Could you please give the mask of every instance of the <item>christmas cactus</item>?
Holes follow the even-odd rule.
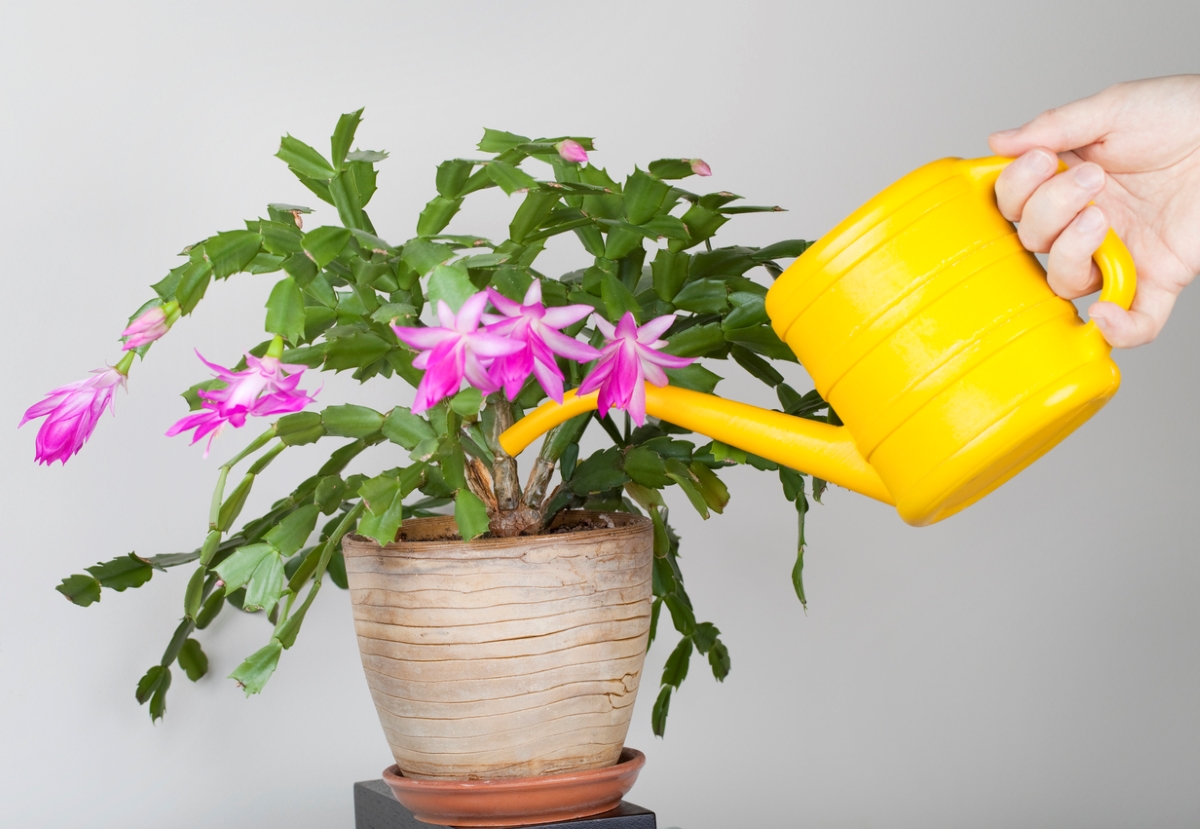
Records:
[[[385,543],[395,539],[404,519],[452,510],[462,539],[541,533],[560,511],[579,508],[647,514],[654,524],[653,638],[664,606],[680,638],[667,661],[653,713],[653,731],[663,734],[672,691],[685,679],[693,650],[705,657],[718,681],[728,674],[731,659],[715,624],[699,621],[686,592],[663,490],[677,486],[702,518],[722,511],[730,496],[716,471],[741,462],[777,474],[799,517],[799,544],[792,579],[801,603],[805,516],[810,495],[818,501],[826,484],[714,441],[700,445],[683,430],[645,415],[645,382],[712,392],[720,379],[713,361],[741,369],[776,390],[781,411],[818,420],[837,417],[814,390],[802,395],[786,383],[771,361],[796,361],[770,327],[763,306],[768,283],[809,243],[792,239],[764,247],[712,246],[713,235],[734,215],[781,209],[741,205],[731,192],[696,194],[675,183],[711,170],[696,158],[657,159],[619,181],[589,161],[593,140],[581,136],[533,139],[489,128],[477,148],[488,158],[447,160],[436,169],[436,194],[420,214],[414,236],[401,244],[385,241],[366,213],[385,152],[351,149],[362,110],[340,117],[328,156],[288,135],[277,154],[315,197],[333,207],[340,222],[308,228],[310,207],[271,203],[266,215],[192,245],[122,331],[124,358],[84,380],[57,388],[27,411],[21,423],[43,418],[35,443],[39,463],[64,462],[79,451],[139,359],[183,317],[193,316],[211,283],[239,274],[279,274],[266,307],[265,338],[229,368],[197,355],[211,375],[182,394],[192,411],[166,430],[215,450],[256,417],[266,427],[219,468],[204,541],[192,552],[121,556],[64,579],[58,590],[81,607],[151,580],[155,572],[192,566],[183,601],[184,614],[161,659],[137,683],[136,698],[160,718],[175,665],[194,682],[208,671],[198,636],[226,606],[269,621],[269,639],[230,675],[250,694],[259,693],[296,637],[325,579],[346,588],[341,539],[352,531]],[[548,433],[521,486],[516,460],[505,452],[497,437],[528,409],[569,389],[599,392],[599,411],[571,419]],[[325,463],[261,516],[238,523],[257,476],[287,448],[321,441],[335,444]],[[349,370],[356,380],[415,386],[414,404],[383,411],[352,404],[321,407],[313,372]],[[495,186],[517,205],[503,241],[446,231],[468,195]],[[580,269],[557,276],[534,266],[549,238],[573,234],[585,250]],[[344,474],[352,459],[388,442],[409,452],[409,464],[368,474]],[[580,439],[589,426],[601,430],[608,446],[581,457]]]

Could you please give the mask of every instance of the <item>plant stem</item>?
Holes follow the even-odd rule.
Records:
[[[535,509],[540,509],[545,498],[547,488],[557,462],[570,444],[577,443],[591,419],[590,415],[584,414],[571,419],[550,430],[545,437],[541,450],[526,484],[523,502],[525,506]]]
[[[499,511],[506,512],[515,510],[519,506],[521,494],[516,461],[501,447],[499,436],[513,424],[512,406],[500,391],[487,397],[487,405],[493,412],[486,437],[494,456],[492,472],[494,490]]]

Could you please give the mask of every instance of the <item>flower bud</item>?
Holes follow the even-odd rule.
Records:
[[[553,145],[561,157],[568,162],[579,163],[587,162],[588,158],[587,154],[582,145],[571,139],[566,139]]]
[[[690,160],[690,165],[693,173],[700,176],[711,176],[712,172],[708,164],[701,159],[695,158]]]

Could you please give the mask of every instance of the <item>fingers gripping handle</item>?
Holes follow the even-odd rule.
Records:
[[[1100,246],[1092,256],[1099,269],[1104,283],[1098,300],[1114,303],[1126,310],[1130,309],[1136,290],[1136,271],[1130,251],[1110,227]],[[1015,159],[1000,157],[987,157],[968,160],[966,164],[971,174],[988,187],[994,187],[995,181],[1003,169]],[[1059,160],[1059,174],[1069,169],[1066,164]]]

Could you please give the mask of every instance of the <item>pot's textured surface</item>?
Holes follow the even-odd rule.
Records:
[[[513,538],[446,540],[457,532],[452,517],[406,520],[398,542],[383,547],[359,536],[347,536],[343,544],[357,634],[366,677],[396,763],[408,778],[472,779],[533,776],[604,767],[616,763],[624,743],[642,670],[650,623],[653,532],[650,520],[627,514],[573,512],[560,515],[555,524],[599,523],[602,528]]]

